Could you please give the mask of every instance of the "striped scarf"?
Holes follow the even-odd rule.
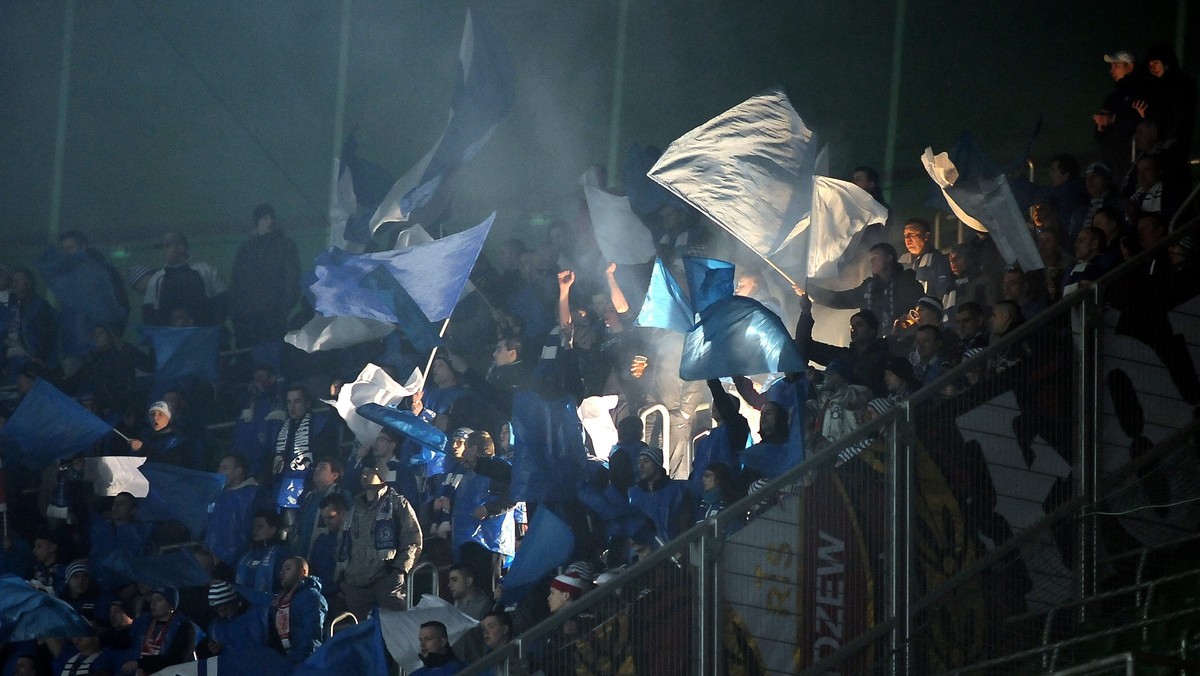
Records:
[[[288,439],[295,422],[290,417],[286,420],[279,433],[276,440],[276,455],[282,458],[289,464],[284,467],[293,471],[306,471],[312,464],[312,455],[309,445],[311,413],[304,416],[296,427],[294,442],[294,454],[288,459]]]

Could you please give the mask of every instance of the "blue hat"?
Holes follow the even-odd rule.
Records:
[[[177,608],[179,601],[179,592],[176,587],[163,585],[152,589],[151,594],[157,594],[163,596],[164,598],[172,608]]]

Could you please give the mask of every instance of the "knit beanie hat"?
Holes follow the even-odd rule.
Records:
[[[555,577],[551,583],[551,588],[557,590],[567,593],[573,600],[578,598],[583,594],[585,582],[578,574],[572,573],[565,573]]]
[[[65,570],[64,581],[69,581],[73,575],[80,572],[89,573],[89,570],[86,559],[77,559],[69,564]]]
[[[153,588],[151,594],[157,594],[163,596],[164,598],[172,608],[178,607],[179,597],[178,589],[172,586],[164,586],[166,585]]]
[[[643,457],[648,457],[651,462],[657,467],[663,467],[663,453],[662,449],[651,447],[646,447],[641,450],[638,455],[638,461]]]
[[[232,585],[228,582],[223,580],[215,580],[210,583],[208,593],[208,603],[210,607],[216,607],[228,603],[235,602],[238,600],[238,596]]]
[[[160,400],[153,403],[150,407],[148,413],[155,411],[159,411],[169,418],[173,416],[169,404],[165,401]]]
[[[917,302],[917,306],[924,306],[932,310],[940,316],[944,312],[944,308],[943,304],[940,300],[933,296],[926,295],[921,297]]]

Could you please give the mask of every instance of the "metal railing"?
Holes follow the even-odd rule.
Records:
[[[1156,470],[1165,439],[1192,419],[1177,372],[1157,360],[1162,351],[1129,335],[1110,303],[1133,313],[1143,310],[1117,298],[1171,244],[1199,229],[1194,221],[1089,287],[1075,291],[892,408],[874,416],[759,490],[746,496],[464,671],[528,663],[549,673],[591,669],[593,673],[615,673],[624,665],[640,673],[729,673],[743,669],[781,673],[935,673],[951,671],[1012,652],[1027,638],[1005,633],[1003,618],[1096,595],[1104,554],[1137,548],[1137,538],[1177,537],[1192,514],[1133,513],[1098,526],[1099,514],[1077,510],[1104,497],[1115,512],[1146,504],[1165,504],[1192,489],[1189,473]],[[674,625],[638,605],[648,596],[673,612]],[[1087,621],[1087,611],[1079,608],[1074,621]]]

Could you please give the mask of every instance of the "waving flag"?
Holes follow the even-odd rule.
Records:
[[[705,380],[730,376],[761,374],[805,370],[806,363],[778,316],[752,298],[733,296],[710,305],[701,315],[699,323],[685,338],[679,378],[690,381]]]
[[[844,254],[859,250],[858,244],[868,225],[887,222],[888,210],[868,193],[852,183],[823,176],[813,176],[813,197],[808,226],[800,235],[802,246],[807,249],[807,277],[819,279],[836,279],[840,276],[850,257]]]
[[[370,219],[395,181],[391,173],[382,167],[358,157],[356,136],[352,133],[343,143],[342,156],[334,161],[334,166],[330,220],[330,246],[357,253],[362,252],[371,238]]]
[[[148,480],[136,469],[146,462],[146,458],[139,456],[105,456],[107,457],[84,458],[83,479],[92,482],[95,495],[112,497],[127,491],[136,498],[146,497],[149,489]]]
[[[494,212],[479,225],[432,242],[385,252],[354,255],[335,249],[328,250],[317,257],[315,272],[317,280],[310,287],[314,297],[314,307],[325,316],[350,316],[395,323],[398,319],[393,295],[363,285],[364,278],[383,266],[418,306],[428,321],[439,321],[450,316],[481,250],[495,218]]]
[[[441,451],[445,448],[446,436],[444,432],[424,421],[410,411],[404,411],[374,403],[367,403],[357,408],[356,412],[365,419],[411,438],[427,448],[437,451]]]
[[[12,442],[5,447],[6,460],[31,470],[39,470],[56,461],[89,450],[98,441],[112,431],[112,427],[46,381],[39,378],[0,431],[0,436]]]
[[[576,492],[573,481],[545,481],[547,476],[574,477],[587,460],[587,452],[583,442],[583,431],[574,402],[567,398],[544,398],[533,390],[519,390],[514,391],[512,410],[513,449],[514,455],[510,493],[513,500],[543,503],[574,500]]]
[[[814,133],[807,127],[781,90],[769,90],[744,102],[675,140],[649,172],[649,177],[688,202],[792,279],[801,279],[808,274],[807,248],[794,240],[806,226],[812,203],[813,178],[817,152]]]
[[[652,146],[646,147],[635,144],[628,149],[622,164],[623,186],[633,212],[640,217],[652,216],[667,206],[685,208],[687,204],[646,175],[662,155],[662,150]]]
[[[365,289],[379,292],[385,305],[395,317],[395,321],[414,348],[424,352],[442,344],[439,333],[427,319],[416,303],[385,265],[381,264],[363,278],[359,285]]]
[[[398,249],[437,241],[419,224],[414,224],[401,232],[397,237],[396,243],[393,249]],[[464,296],[477,290],[473,283],[469,279],[466,283],[463,295]]]
[[[1004,260],[1010,264],[1019,264],[1024,271],[1041,270],[1044,266],[1036,244],[1017,203],[1003,171],[995,166],[969,134],[965,134],[956,144],[957,162],[951,159],[948,153],[933,154],[932,148],[926,148],[920,159],[930,177],[940,189],[951,209],[960,220],[977,231],[989,233]]]
[[[388,664],[379,619],[373,616],[353,627],[339,631],[326,641],[308,658],[291,672],[291,676],[326,676],[330,674],[383,674],[388,672]],[[245,673],[235,668],[231,673]]]
[[[62,351],[65,356],[85,356],[93,346],[93,330],[98,324],[114,331],[123,326],[129,311],[120,304],[110,273],[101,263],[84,250],[68,254],[55,247],[50,247],[36,263],[47,285],[53,292],[59,304]]]
[[[693,311],[698,314],[714,302],[733,295],[735,284],[735,266],[730,262],[714,259],[684,256],[683,262],[688,282]]]
[[[683,333],[691,330],[695,323],[692,308],[678,283],[666,267],[661,258],[656,258],[655,263],[642,307],[634,323],[635,326],[661,328]]]
[[[519,602],[542,577],[568,561],[573,551],[575,543],[574,535],[568,525],[548,508],[543,508],[536,511],[514,560],[503,580],[502,603],[507,606]]]
[[[216,384],[218,377],[218,355],[220,335],[220,327],[184,327],[144,326],[140,329],[143,336],[152,346],[156,358],[155,381],[159,384],[189,376],[196,376]]]
[[[68,604],[31,586],[28,582],[12,575],[1,575],[0,580],[0,645],[47,638],[67,638],[94,634],[94,630],[87,620]]]
[[[394,184],[371,219],[369,232],[374,233],[382,223],[408,220],[413,212],[429,202],[441,186],[464,163],[476,154],[491,136],[512,107],[515,88],[515,76],[509,55],[498,35],[482,15],[468,10],[459,56],[459,76],[453,97],[449,120],[442,136],[432,150]]]
[[[396,330],[395,325],[383,322],[355,317],[327,317],[316,314],[303,328],[286,333],[284,341],[295,347],[310,353],[322,350],[329,350],[343,348],[382,338]]]
[[[340,390],[336,401],[332,404],[362,447],[369,447],[378,435],[381,428],[380,424],[371,421],[358,414],[356,410],[359,406],[371,403],[387,406],[394,406],[421,389],[425,380],[418,369],[414,369],[407,382],[403,386],[391,378],[380,366],[368,363],[359,374],[354,382],[345,384]]]
[[[450,644],[456,643],[467,631],[478,625],[478,621],[454,607],[448,602],[434,595],[424,595],[418,604],[404,611],[379,610],[379,621],[384,642],[388,652],[406,674],[416,673],[423,665],[420,656],[419,635],[421,624],[432,621],[441,622],[446,628]]]
[[[630,197],[615,196],[596,187],[585,185],[584,191],[593,230],[602,255],[606,261],[622,265],[646,263],[654,257],[655,251],[654,242],[650,232],[630,207]]]
[[[193,536],[198,537],[202,534],[207,523],[208,509],[224,486],[225,475],[188,469],[161,463],[146,463],[137,468],[149,483],[148,495],[140,503],[137,518],[141,521],[177,520],[186,527]]]

